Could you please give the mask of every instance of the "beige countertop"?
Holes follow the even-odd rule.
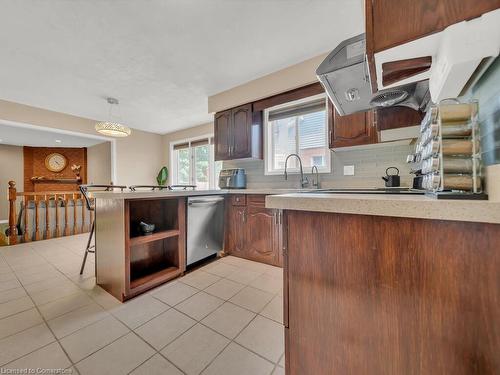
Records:
[[[361,214],[368,215],[402,217],[445,220],[479,222],[500,224],[500,201],[462,200],[439,200],[420,195],[348,194],[306,193],[296,194],[271,195],[266,197],[266,207],[277,209],[337,213]]]
[[[89,193],[91,196],[98,199],[131,199],[152,198],[173,197],[198,196],[232,194],[276,194],[295,193],[303,191],[309,191],[312,189],[275,189],[271,188],[247,189],[234,189],[212,190],[156,190],[154,191],[142,189],[144,190],[131,191],[127,188],[122,192],[118,190],[106,192],[107,191],[98,191]]]

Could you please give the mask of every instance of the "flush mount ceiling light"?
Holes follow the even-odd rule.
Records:
[[[106,99],[110,106],[109,113],[109,121],[99,122],[95,125],[96,131],[103,135],[115,137],[125,137],[131,135],[131,129],[128,127],[120,123],[111,121],[112,107],[119,104],[118,100],[110,97]]]

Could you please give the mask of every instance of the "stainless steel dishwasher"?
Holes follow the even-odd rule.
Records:
[[[187,246],[186,265],[188,266],[214,255],[223,248],[224,222],[224,196],[195,196],[193,197],[188,197],[187,222]]]

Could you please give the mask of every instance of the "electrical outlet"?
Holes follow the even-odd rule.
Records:
[[[344,176],[355,176],[354,165],[346,165],[342,168],[344,168],[343,175],[344,173]]]

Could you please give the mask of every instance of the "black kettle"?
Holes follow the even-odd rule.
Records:
[[[400,186],[400,182],[399,169],[396,167],[388,167],[386,170],[386,176],[382,177],[382,178],[385,182],[385,186],[388,187],[398,187]],[[396,170],[396,174],[393,174],[389,175],[388,170],[392,169]]]

